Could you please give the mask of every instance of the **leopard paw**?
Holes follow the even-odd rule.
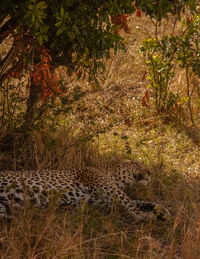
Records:
[[[153,209],[153,212],[157,219],[160,220],[164,221],[169,219],[171,216],[168,210],[162,206],[160,205],[155,205]]]

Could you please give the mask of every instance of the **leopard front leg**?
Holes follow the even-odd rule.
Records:
[[[117,189],[112,198],[111,198],[113,201],[116,200],[126,209],[127,209],[127,211],[131,213],[135,219],[140,221],[145,220],[151,219],[155,217],[153,214],[149,213],[148,213],[144,210],[141,209],[136,202],[131,200],[127,195],[125,192],[120,189]]]
[[[136,203],[135,203],[128,197],[124,191],[123,191],[116,185],[115,184],[111,185],[108,183],[104,183],[104,185],[100,185],[99,188],[98,193],[98,197],[106,197],[106,200],[110,202],[108,203],[111,204],[117,201],[118,202],[128,211],[133,215],[133,217],[137,219],[138,220],[143,220],[147,218],[148,217],[149,219],[149,215],[148,215],[142,210],[138,207]]]
[[[0,219],[5,218],[10,218],[11,216],[11,211],[9,206],[4,202],[0,201]]]
[[[117,185],[112,186],[108,185],[105,185],[101,188],[104,196],[107,196],[107,199],[113,202],[117,200],[120,204],[124,207],[138,220],[153,219],[158,218],[156,219],[166,220],[170,215],[168,211],[166,209],[159,205],[154,203],[136,200],[132,200],[128,197],[124,191],[120,189]]]

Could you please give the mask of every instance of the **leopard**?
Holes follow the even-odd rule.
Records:
[[[115,204],[119,204],[138,221],[154,219],[167,220],[170,216],[169,211],[161,205],[153,202],[134,199],[129,198],[125,190],[128,187],[134,188],[135,184],[141,184],[145,186],[149,183],[151,176],[151,172],[142,164],[134,160],[121,160],[98,168],[92,167],[72,168],[64,170],[38,170],[16,171],[0,171],[0,218],[8,217],[12,217],[13,209],[23,206],[27,201],[32,205],[42,208],[46,208],[51,201],[53,197],[57,196],[56,201],[59,207],[78,206],[83,202],[92,205],[110,208]]]

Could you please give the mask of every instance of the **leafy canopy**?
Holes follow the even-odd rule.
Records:
[[[104,65],[101,61],[102,58],[110,56],[110,49],[113,48],[116,50],[124,47],[120,36],[116,34],[110,18],[118,14],[122,15],[131,13],[135,11],[132,0],[109,0],[105,1],[99,0],[90,0],[86,1],[78,0],[51,0],[47,1],[33,0],[2,0],[0,7],[0,22],[9,16],[10,20],[15,20],[14,27],[20,35],[31,37],[42,45],[44,45],[50,50],[51,56],[55,65],[65,65],[75,63],[77,67],[81,67],[85,70],[95,75],[98,67],[103,69]]]

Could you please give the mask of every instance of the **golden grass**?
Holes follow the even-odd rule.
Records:
[[[66,152],[60,164],[61,168],[67,168],[72,160],[75,163],[71,166],[77,165],[81,162],[88,163],[95,165],[103,161],[108,161],[114,157],[121,157],[132,158],[142,161],[150,166],[153,174],[151,182],[147,187],[137,186],[127,191],[131,197],[157,202],[167,207],[172,215],[171,219],[166,222],[137,223],[123,208],[113,208],[112,212],[105,209],[90,207],[85,204],[76,209],[58,210],[52,205],[46,210],[40,210],[28,207],[16,212],[13,219],[9,224],[1,223],[0,238],[0,250],[1,258],[107,258],[173,258],[199,258],[200,246],[200,177],[199,173],[200,165],[200,149],[185,132],[178,131],[173,123],[169,124],[163,123],[163,119],[158,116],[153,118],[146,114],[146,117],[142,116],[137,118],[136,123],[130,127],[115,127],[113,130],[99,136],[93,143],[76,145],[78,138],[75,134],[73,128],[61,130],[54,138],[56,144],[47,153],[47,133],[32,133],[33,145],[26,148],[32,150],[32,159],[37,162],[37,167],[41,169],[45,167],[58,166],[51,162],[59,158],[67,145],[70,147]],[[127,153],[127,141],[133,153]],[[127,139],[122,138],[126,132]]]

